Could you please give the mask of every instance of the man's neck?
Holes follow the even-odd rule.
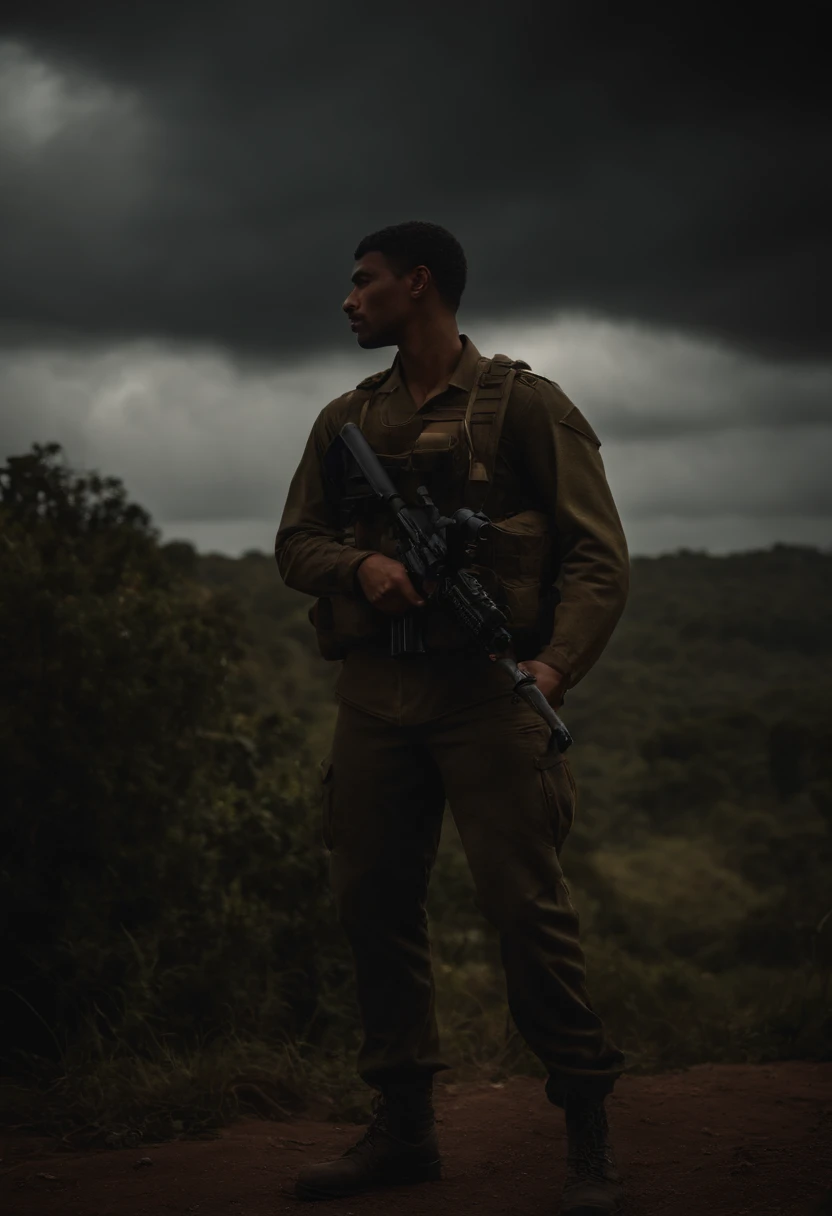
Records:
[[[417,407],[421,407],[426,401],[444,390],[462,354],[463,346],[454,317],[447,321],[443,319],[431,325],[425,325],[408,334],[399,345],[399,357],[403,379]]]

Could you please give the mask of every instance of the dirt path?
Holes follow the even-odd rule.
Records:
[[[563,1172],[564,1139],[561,1114],[545,1102],[540,1082],[520,1077],[501,1086],[438,1086],[437,1104],[444,1161],[443,1181],[316,1205],[294,1200],[290,1188],[299,1164],[337,1154],[356,1138],[356,1127],[305,1121],[291,1123],[245,1122],[228,1129],[218,1141],[168,1143],[129,1150],[20,1156],[24,1144],[10,1139],[3,1144],[0,1171],[0,1211],[10,1216],[293,1216],[324,1210],[328,1216],[410,1216],[451,1213],[455,1216],[554,1216]],[[702,1066],[680,1073],[624,1078],[610,1104],[610,1116],[626,1189],[622,1205],[623,1216],[808,1216],[832,1214],[832,1064],[814,1065],[800,1062],[758,1066]],[[140,1157],[149,1157],[153,1164],[136,1167]]]

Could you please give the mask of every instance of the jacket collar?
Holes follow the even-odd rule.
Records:
[[[459,334],[464,346],[459,360],[449,379],[448,388],[457,388],[469,392],[473,386],[477,362],[481,358],[480,353],[467,335]],[[374,391],[378,394],[391,394],[404,395],[410,403],[410,413],[413,413],[415,408],[402,375],[400,356],[397,351],[391,371],[382,384]],[[431,404],[438,398],[432,398],[426,404]]]

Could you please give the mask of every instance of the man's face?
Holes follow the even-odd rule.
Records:
[[[356,263],[352,277],[353,288],[342,306],[350,321],[350,325],[361,348],[370,349],[398,344],[407,320],[412,316],[414,304],[413,288],[415,280],[419,278],[420,267],[399,277],[381,252],[368,252]]]

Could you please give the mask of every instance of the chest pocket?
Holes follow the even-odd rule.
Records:
[[[466,475],[468,464],[468,455],[459,433],[460,427],[434,426],[427,422],[424,428],[415,439],[411,448],[404,453],[393,456],[380,454],[380,460],[395,478],[397,473],[405,475],[407,480],[414,480],[414,492],[417,484],[426,484],[429,490],[457,489]],[[400,491],[407,494],[408,486],[397,482]]]
[[[455,509],[460,499],[468,468],[468,453],[464,442],[461,419],[451,415],[436,421],[430,417],[426,419],[424,428],[413,445],[406,468],[402,470],[402,492],[415,503],[418,486],[424,485],[442,512]]]
[[[468,453],[461,432],[461,415],[458,420],[444,418],[441,425],[434,425],[427,419],[424,428],[413,440],[407,451],[392,454],[376,449],[379,458],[405,501],[413,505],[418,503],[417,488],[424,485],[441,511],[455,510],[459,505],[468,469]],[[390,557],[394,555],[396,542],[392,521],[387,512],[372,500],[366,510],[355,522],[355,542],[358,548],[376,548]],[[373,437],[370,432],[367,439],[373,447]]]

